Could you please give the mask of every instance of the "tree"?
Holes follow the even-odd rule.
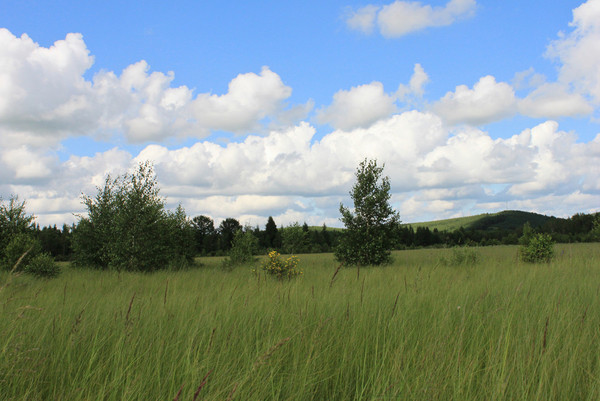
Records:
[[[0,256],[10,241],[18,234],[33,234],[33,223],[35,216],[27,214],[25,207],[26,201],[19,201],[18,196],[12,196],[6,204],[0,197]]]
[[[0,267],[22,271],[43,277],[54,277],[60,273],[60,268],[49,254],[42,252],[40,241],[36,238],[33,223],[35,216],[27,214],[25,208],[26,201],[19,201],[18,196],[12,196],[7,205],[0,200]]]
[[[281,245],[281,238],[280,233],[273,218],[274,217],[269,216],[266,226],[265,225],[264,242],[265,248],[271,249],[275,248],[279,248]]]
[[[253,255],[257,253],[259,245],[258,240],[250,229],[244,230],[241,229],[235,232],[232,244],[232,247],[229,253],[229,258],[225,260],[224,266],[230,268],[240,264],[248,263],[253,260]]]
[[[346,228],[335,251],[336,259],[348,265],[379,265],[390,262],[393,234],[400,222],[399,215],[391,206],[389,202],[391,196],[389,177],[382,177],[383,167],[378,167],[376,160],[364,160],[358,167],[356,173],[356,182],[349,194],[354,202],[354,212],[340,204],[341,220]]]
[[[226,251],[231,250],[233,240],[236,232],[242,229],[242,227],[238,220],[231,218],[227,218],[221,222],[218,229],[220,245],[220,249]]]
[[[208,255],[216,250],[217,234],[214,225],[214,221],[210,217],[203,215],[193,217],[192,222],[194,230],[197,252],[203,255]]]
[[[304,253],[307,252],[307,244],[308,238],[306,234],[302,229],[298,222],[296,222],[286,227],[281,230],[282,244],[282,248],[283,252],[290,254]]]
[[[170,263],[177,261],[179,266],[183,258],[191,262],[193,251],[191,244],[191,226],[182,207],[172,213],[165,210],[165,200],[159,196],[159,190],[153,167],[148,161],[140,164],[135,172],[112,179],[108,175],[104,187],[99,188],[96,197],[83,196],[83,201],[88,213],[86,217],[81,217],[73,233],[73,242],[74,260],[76,264],[104,269],[151,271],[168,267]]]

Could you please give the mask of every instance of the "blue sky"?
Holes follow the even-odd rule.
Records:
[[[271,214],[280,226],[296,221],[339,226],[339,202],[349,203],[348,194],[358,162],[368,156],[384,162],[392,183],[394,205],[406,222],[498,211],[510,208],[563,216],[599,210],[600,198],[600,113],[600,46],[600,1],[488,1],[464,0],[409,2],[328,1],[202,2],[57,1],[0,1],[0,148],[0,196],[21,195],[42,225],[73,221],[82,210],[80,193],[92,193],[105,175],[122,173],[144,159],[153,160],[163,193],[171,206],[182,203],[190,216],[205,214],[217,220],[233,216],[250,225],[263,225]]]

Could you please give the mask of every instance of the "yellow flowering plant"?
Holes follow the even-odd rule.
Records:
[[[284,260],[277,251],[271,251],[268,255],[268,259],[264,261],[261,267],[267,273],[275,276],[279,279],[289,278],[288,279],[304,274],[298,267],[299,258],[293,255]]]

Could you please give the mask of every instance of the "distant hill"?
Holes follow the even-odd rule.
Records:
[[[439,231],[453,231],[462,227],[467,230],[481,230],[485,231],[492,230],[514,230],[522,226],[528,221],[533,228],[541,226],[554,217],[551,217],[535,213],[520,211],[503,211],[496,213],[489,214],[489,213],[472,216],[433,221],[405,224],[405,226],[411,226],[415,229],[419,227],[427,227],[431,230],[437,229]]]

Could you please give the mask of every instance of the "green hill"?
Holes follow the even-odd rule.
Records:
[[[427,227],[431,230],[437,229],[439,231],[453,231],[462,227],[468,230],[513,230],[522,226],[528,221],[532,227],[537,227],[541,226],[547,221],[551,219],[551,217],[535,213],[519,211],[503,211],[497,213],[489,214],[489,213],[472,216],[456,218],[434,221],[405,224],[407,226],[411,226],[415,229],[419,227]]]

